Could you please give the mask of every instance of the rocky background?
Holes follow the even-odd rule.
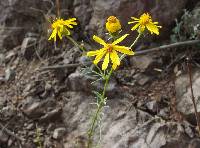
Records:
[[[48,36],[49,20],[55,17],[55,2],[50,0],[1,0],[0,3],[0,148],[85,148],[87,140],[86,133],[88,129],[90,121],[90,117],[95,108],[93,104],[95,100],[91,91],[102,86],[98,83],[91,85],[92,77],[83,75],[81,71],[86,60],[78,48],[71,45],[68,40],[64,40],[56,49],[51,42],[47,41]],[[186,62],[187,56],[190,54],[192,58],[191,62],[193,71],[193,87],[198,110],[200,110],[199,92],[200,84],[199,57],[199,46],[183,46],[160,52],[130,58],[125,60],[122,67],[116,71],[108,89],[108,107],[105,108],[102,120],[102,140],[100,147],[107,148],[199,148],[200,142],[196,128],[196,121],[192,104]],[[103,36],[105,19],[110,15],[116,15],[122,22],[124,31],[128,32],[131,29],[127,22],[131,16],[138,16],[144,12],[148,12],[152,14],[153,18],[163,26],[160,36],[154,36],[147,40],[139,42],[134,50],[139,50],[154,47],[172,42],[182,41],[192,39],[199,39],[200,35],[199,29],[200,17],[200,3],[196,0],[102,0],[61,0],[61,10],[63,18],[73,17],[77,17],[80,25],[73,31],[73,37],[80,42],[83,41],[85,47],[89,49],[95,46],[91,40],[91,35],[96,34]],[[95,138],[96,142],[99,138],[99,133],[97,133]]]

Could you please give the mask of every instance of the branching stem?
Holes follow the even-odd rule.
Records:
[[[104,87],[101,98],[100,99],[100,104],[99,102],[98,107],[92,119],[92,123],[90,128],[88,132],[88,143],[87,148],[91,148],[93,139],[93,135],[95,130],[96,124],[99,118],[101,112],[104,106],[106,101],[106,97],[105,96],[106,90],[108,86],[109,81],[111,77],[113,71],[112,67],[110,71],[108,74],[107,76],[106,74]]]
[[[131,49],[135,44],[136,44],[140,37],[141,37],[142,33],[139,33],[137,37],[134,41],[130,46]],[[120,61],[122,61],[126,56],[126,54],[124,54],[120,57]]]
[[[200,122],[198,114],[197,107],[195,100],[193,89],[192,77],[192,73],[190,59],[189,57],[187,64],[189,77],[189,81],[191,92],[191,98],[193,103],[195,114],[197,125],[198,131],[199,137],[200,135],[200,123],[198,122]]]

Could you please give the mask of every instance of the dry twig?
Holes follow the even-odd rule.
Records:
[[[64,68],[73,68],[83,65],[80,63],[76,63],[74,64],[69,64],[61,65],[57,65],[42,67],[38,70],[40,71],[47,70],[52,70]]]
[[[137,56],[149,53],[158,51],[169,48],[169,49],[172,48],[181,46],[186,45],[191,45],[189,46],[200,43],[200,40],[188,40],[190,41],[186,41],[174,43],[166,45],[161,45],[163,46],[153,48],[140,51],[136,51],[135,54],[135,56]]]
[[[24,141],[25,140],[20,137],[16,135],[11,131],[4,126],[0,123],[0,128],[2,129],[2,133],[4,131],[9,135],[20,141]]]
[[[188,69],[189,81],[191,92],[191,98],[193,103],[195,114],[197,125],[198,131],[199,137],[200,135],[200,123],[198,122],[200,122],[198,114],[197,107],[195,100],[193,89],[192,77],[192,73],[190,59],[191,61],[191,55],[188,59],[187,64]]]

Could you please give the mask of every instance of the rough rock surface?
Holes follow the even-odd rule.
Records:
[[[189,78],[188,74],[187,74],[179,76],[176,80],[176,87],[177,105],[177,110],[181,112],[186,115],[194,114],[194,108],[191,97],[191,90],[189,82]],[[199,98],[200,94],[199,90],[200,84],[200,73],[199,71],[195,71],[193,74],[193,90],[195,98],[195,99],[197,106],[197,110],[199,113],[200,109],[200,103]]]
[[[126,103],[128,100],[120,98],[116,98],[108,101],[108,108],[105,108],[104,113],[102,120],[102,132],[101,130],[102,138],[102,142],[101,147],[124,148],[146,148],[150,147],[159,148],[171,148],[169,147],[178,148],[185,148],[188,146],[188,142],[192,138],[185,133],[185,128],[180,124],[172,122],[167,122],[159,118],[155,118],[150,114],[146,112],[133,108],[128,111],[127,108]],[[68,92],[66,95],[70,98],[66,98],[69,102],[64,108],[63,119],[64,117],[64,122],[68,127],[68,135],[66,138],[66,148],[70,148],[76,145],[84,144],[82,146],[83,148],[86,143],[86,139],[84,137],[88,125],[90,120],[87,120],[91,114],[90,109],[94,107],[89,103],[92,101],[91,98],[82,93]],[[75,144],[74,141],[77,141],[81,142]],[[95,139],[99,138],[97,133]],[[69,119],[73,118],[73,120]]]

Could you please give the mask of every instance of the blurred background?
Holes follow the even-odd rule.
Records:
[[[117,16],[121,20],[123,27],[124,32],[129,32],[131,26],[127,24],[131,16],[139,17],[143,12],[149,12],[152,16],[154,21],[158,21],[163,27],[160,36],[156,39],[165,40],[169,40],[170,35],[172,31],[176,24],[175,19],[180,20],[181,16],[184,14],[184,10],[191,11],[196,7],[198,7],[198,0],[167,0],[169,1],[155,0],[150,1],[142,0],[133,0],[135,1],[127,0],[75,0],[65,1],[67,0],[60,1],[61,16],[66,19],[72,17],[78,17],[79,25],[76,31],[77,35],[79,39],[86,39],[86,37],[89,37],[94,34],[98,34],[102,35],[105,30],[105,22],[108,16],[113,15]],[[25,36],[29,33],[40,36],[44,35],[48,36],[46,33],[49,26],[49,21],[55,18],[56,14],[56,5],[54,1],[48,0],[36,0],[32,1],[26,0],[1,0],[0,5],[1,9],[0,12],[1,16],[0,18],[1,30],[0,47],[10,49],[22,43]]]

